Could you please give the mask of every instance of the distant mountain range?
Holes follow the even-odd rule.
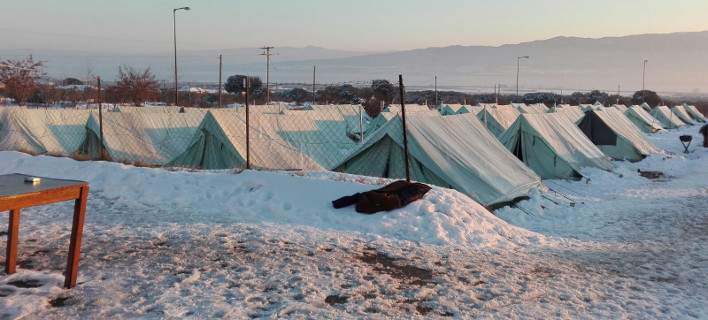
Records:
[[[596,89],[615,91],[620,84],[623,91],[631,92],[642,88],[642,60],[648,59],[646,88],[664,92],[708,92],[708,31],[683,33],[653,34],[599,38],[557,37],[552,39],[497,46],[454,46],[381,53],[343,51],[310,46],[302,48],[282,47],[273,50],[271,77],[272,82],[311,82],[312,66],[317,65],[318,83],[332,83],[366,81],[379,78],[393,80],[402,72],[408,86],[432,86],[436,74],[440,88],[470,91],[491,91],[495,83],[503,84],[507,93],[514,90],[516,78],[516,57],[528,55],[532,58],[522,61],[521,76],[521,87],[530,90],[557,90]],[[71,51],[56,51],[0,50],[0,57],[17,57],[30,53],[47,62],[48,75],[62,77],[70,75],[84,77],[89,70],[108,79],[114,78],[119,63],[142,67],[150,66],[161,79],[170,80],[172,72],[172,53],[157,55],[132,55]],[[181,50],[179,54],[180,78],[184,81],[216,81],[218,73],[217,50],[205,51]],[[265,59],[258,48],[224,49],[224,74],[247,73],[265,77]]]

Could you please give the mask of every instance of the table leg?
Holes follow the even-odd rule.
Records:
[[[69,251],[67,262],[67,266],[65,274],[65,283],[64,285],[67,289],[72,288],[76,285],[78,274],[78,268],[80,256],[81,245],[87,198],[89,190],[88,186],[81,187],[80,198],[75,201],[75,205]]]
[[[20,209],[11,209],[10,213],[7,240],[6,263],[5,270],[8,275],[16,272],[16,262],[19,232],[20,213]]]

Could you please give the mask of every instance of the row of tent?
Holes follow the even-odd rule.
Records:
[[[469,111],[445,116],[425,106],[406,105],[410,171],[412,179],[458,190],[491,207],[502,205],[528,195],[532,189],[541,186],[541,179],[571,179],[580,177],[584,167],[613,170],[611,159],[637,161],[648,155],[662,152],[649,142],[641,131],[654,132],[638,125],[633,118],[645,118],[644,123],[660,122],[641,106],[604,108],[599,106],[558,106],[544,111],[545,106],[498,105],[464,106]],[[68,156],[80,155],[90,159],[99,159],[103,148],[107,157],[114,161],[156,166],[174,166],[213,169],[244,167],[246,159],[246,114],[244,109],[139,108],[121,107],[114,112],[104,112],[100,118],[95,110],[31,109],[19,108],[0,108],[0,150],[15,150],[29,153]],[[405,176],[405,156],[403,145],[403,127],[399,106],[391,106],[375,118],[369,117],[360,106],[313,106],[308,110],[289,110],[276,106],[251,107],[248,155],[252,167],[261,169],[328,170],[378,177],[401,178]]]

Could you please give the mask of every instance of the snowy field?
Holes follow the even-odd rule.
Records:
[[[193,172],[138,168],[106,162],[78,162],[67,158],[35,157],[13,152],[0,152],[0,173],[20,173],[86,180],[91,184],[79,280],[75,290],[61,289],[73,204],[67,203],[23,210],[21,222],[18,272],[12,276],[0,275],[0,319],[131,318],[491,318],[708,319],[708,150],[701,148],[696,126],[650,137],[666,154],[635,163],[618,162],[615,173],[588,170],[589,181],[545,181],[552,192],[537,195],[513,208],[502,208],[494,215],[458,192],[435,187],[424,199],[398,211],[370,216],[355,213],[353,209],[331,210],[330,201],[387,181],[332,173],[302,174],[265,172]],[[693,152],[685,156],[677,136],[688,133],[695,135]],[[4,265],[6,214],[0,214],[0,246]],[[641,178],[636,170],[664,172],[660,179]]]

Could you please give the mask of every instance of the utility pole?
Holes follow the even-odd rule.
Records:
[[[435,100],[435,107],[437,108],[439,105],[438,97],[437,82],[437,74],[434,78],[434,82]]]
[[[179,106],[178,101],[178,82],[177,59],[177,55],[176,32],[176,11],[182,10],[189,11],[191,7],[182,7],[173,9],[173,32],[174,54],[174,71],[175,93],[175,106]]]
[[[522,59],[528,59],[531,57],[529,56],[519,56],[521,57],[517,57],[517,68],[516,87],[516,95],[518,98],[519,94],[519,87],[520,61]]]
[[[642,85],[642,91],[645,91],[645,82],[646,70],[646,66],[648,62],[648,60],[646,59],[644,59],[643,64],[643,68]]]
[[[313,68],[312,93],[312,105],[316,105],[316,65],[314,65]]]
[[[223,66],[222,59],[222,54],[219,54],[219,79],[218,96],[218,100],[219,108],[221,108],[223,107],[222,102],[222,70]]]
[[[495,105],[498,105],[499,102],[498,97],[498,84],[495,84],[494,88],[495,98]]]
[[[271,50],[275,48],[271,46],[265,46],[260,49],[265,50],[259,55],[266,56],[267,67],[266,74],[266,104],[270,103],[270,96],[269,83],[270,61],[272,55]]]
[[[617,95],[617,100],[616,104],[620,105],[619,104],[620,100],[621,88],[621,84],[618,84]]]

